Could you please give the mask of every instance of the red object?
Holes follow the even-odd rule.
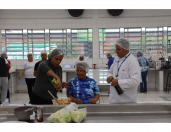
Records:
[[[43,116],[40,116],[38,120],[37,118],[37,122],[43,122],[44,120],[43,121]]]
[[[9,68],[6,68],[7,74],[9,74],[9,69],[11,68],[7,69]],[[11,64],[12,63],[8,60],[7,60],[9,64],[10,66]]]
[[[92,64],[94,65],[94,69],[95,69],[95,65],[97,64]]]
[[[37,122],[43,122],[44,121],[43,116],[43,108],[44,107],[41,106],[37,107]]]

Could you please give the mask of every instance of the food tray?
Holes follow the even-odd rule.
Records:
[[[52,101],[54,106],[55,105],[66,105],[70,104],[72,99],[68,97],[60,97],[57,99],[60,104],[59,104],[53,99]]]

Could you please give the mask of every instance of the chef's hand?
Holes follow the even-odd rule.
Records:
[[[109,76],[111,77],[108,77],[106,81],[109,83],[112,81],[113,77],[114,76]]]
[[[75,102],[77,104],[81,104],[82,100],[80,99],[74,99],[73,102]]]
[[[118,85],[118,80],[117,79],[113,79],[111,85],[112,86],[118,86],[119,84]]]
[[[20,79],[22,77],[20,76],[17,78]]]
[[[89,102],[92,104],[96,104],[97,100],[95,99],[89,99]]]
[[[54,85],[56,89],[61,90],[62,90],[62,84],[60,80],[60,78],[55,78],[57,79],[57,83],[58,84]]]
[[[62,84],[57,84],[55,85],[54,85],[57,90],[62,90]]]
[[[67,90],[69,86],[69,83],[65,82],[63,82],[62,85],[63,88],[64,86]]]

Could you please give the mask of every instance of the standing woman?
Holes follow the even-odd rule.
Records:
[[[137,57],[137,59],[141,68],[141,72],[142,82],[140,84],[140,93],[147,93],[147,80],[146,82],[147,75],[149,68],[148,69],[149,63],[146,57],[143,56],[143,52],[142,51],[138,51],[137,54],[138,59]]]
[[[48,60],[43,60],[39,65],[39,67],[37,71],[35,86],[34,85],[32,97],[31,104],[53,104],[52,102],[52,98],[50,94],[47,92],[50,91],[53,95],[53,96],[57,97],[57,95],[58,90],[61,90],[62,90],[63,87],[68,88],[69,83],[62,83],[62,68],[60,65],[61,62],[63,58],[64,54],[62,50],[60,49],[54,49],[48,56]],[[55,78],[57,80],[57,84],[55,86],[51,83],[49,79],[51,76]],[[55,89],[59,89],[57,90]]]
[[[28,56],[28,60],[24,62],[23,61],[22,69],[21,67],[20,73],[18,79],[20,79],[22,75],[22,74],[24,70],[25,80],[27,85],[29,98],[31,102],[32,88],[34,87],[35,81],[35,76],[33,75],[34,69],[34,65],[35,67],[36,62],[37,61],[33,60],[33,56],[32,53],[28,53],[27,58]]]
[[[7,72],[8,76],[8,81],[9,83],[10,75],[9,71],[11,67],[11,63],[10,60],[6,59],[8,58],[6,53],[4,51],[1,55],[1,57],[5,58],[8,62],[8,63],[10,66],[10,68],[8,68],[6,67]],[[7,97],[9,100],[10,103],[10,96],[9,89],[9,85],[8,85]]]

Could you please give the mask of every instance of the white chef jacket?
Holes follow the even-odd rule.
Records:
[[[113,63],[108,72],[108,73],[107,77],[112,76],[113,76],[114,79],[118,79],[118,83],[121,88],[123,92],[121,95],[118,95],[118,94],[114,86],[110,86],[110,90],[109,103],[123,103],[136,102],[137,97],[137,93],[138,85],[140,84],[141,74],[141,70],[139,64],[137,60],[132,54],[129,53],[125,56],[128,56],[126,60],[124,62],[125,57],[122,58],[116,57]],[[118,77],[114,76],[117,74],[118,71]],[[119,73],[118,70],[119,66],[120,68]],[[118,62],[119,60],[119,64],[118,66]],[[122,65],[120,64],[122,63]],[[121,65],[121,68],[120,66]]]

